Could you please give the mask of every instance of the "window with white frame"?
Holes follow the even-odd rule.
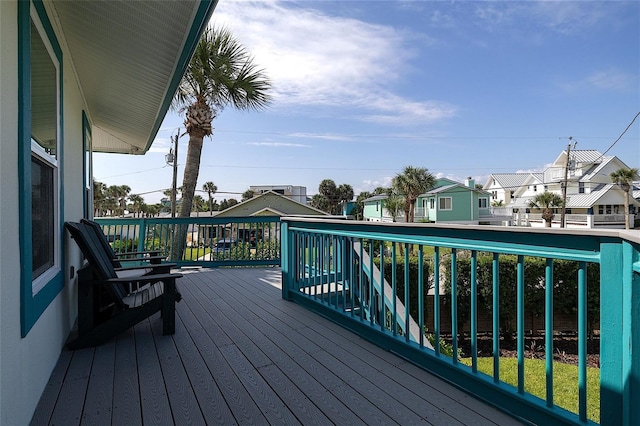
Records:
[[[479,197],[479,208],[484,209],[488,208],[488,199],[485,197]]]
[[[442,197],[440,198],[439,199],[439,210],[452,210],[452,197]]]
[[[31,128],[31,214],[32,266],[33,294],[37,293],[60,269],[60,231],[57,225],[59,221],[59,166],[58,162],[59,148],[59,64],[40,22],[32,17],[31,26],[31,60],[31,75],[30,79],[31,87]]]
[[[430,207],[428,208],[432,209],[435,209],[435,198],[431,198],[430,201]]]
[[[23,70],[18,77],[19,108],[18,133],[18,156],[20,229],[17,246],[20,252],[20,302],[21,336],[25,337],[41,315],[64,286],[62,238],[63,204],[62,165],[62,51],[42,0],[18,1],[18,65]]]

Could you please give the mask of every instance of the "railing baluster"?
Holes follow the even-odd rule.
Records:
[[[553,388],[553,343],[554,339],[553,316],[554,311],[553,308],[553,259],[547,257],[545,271],[545,361],[546,383],[546,403],[548,407],[553,407],[554,403]]]
[[[368,294],[369,298],[368,303],[368,308],[370,325],[373,326],[374,322],[375,311],[374,306],[374,289],[375,285],[374,268],[374,261],[373,263],[375,242],[372,238],[369,242],[369,290]]]
[[[380,329],[384,330],[386,326],[386,314],[385,316],[386,307],[384,290],[385,276],[385,256],[384,258],[385,242],[380,240],[380,275],[381,277],[379,285],[380,285],[380,290],[379,294],[377,298],[380,302],[379,305],[378,314]]]
[[[397,262],[396,243],[392,241],[392,298],[392,331],[394,336],[397,336],[398,331],[397,322]]]
[[[410,340],[410,305],[409,301],[410,297],[409,288],[409,244],[404,243],[404,260],[403,258],[404,266],[404,294],[405,316],[404,320],[405,328],[404,326],[405,339],[408,343]]]
[[[419,343],[421,348],[424,347],[424,259],[423,246],[419,244],[418,249],[418,317],[419,317],[418,321],[419,325],[420,333]]]
[[[457,249],[453,248],[451,250],[451,315],[452,341],[453,353],[452,362],[456,365],[458,361],[456,355],[458,351],[458,338],[457,315]]]
[[[517,347],[518,381],[518,393],[523,394],[524,390],[524,336],[525,332],[524,327],[524,256],[518,254],[517,263],[517,320]]]
[[[472,249],[471,256],[471,264],[470,262],[471,271],[470,278],[471,316],[470,320],[471,324],[471,345],[472,367],[473,373],[477,373],[477,300],[477,252]],[[455,357],[458,354],[454,354]]]
[[[587,291],[586,262],[579,262],[578,275],[578,377],[579,399],[579,417],[581,421],[586,422],[587,418]]]
[[[364,239],[360,238],[359,241],[359,260],[360,264],[359,273],[359,303],[360,307],[359,311],[360,315],[360,320],[363,321],[364,319],[364,305],[363,301],[364,295],[364,276],[363,272],[364,268],[363,256],[364,248],[363,249],[364,243]]]
[[[500,382],[500,372],[499,368],[500,362],[500,333],[499,310],[499,299],[500,301],[499,292],[500,288],[499,275],[499,253],[493,253],[492,270],[492,306],[492,315],[493,325],[492,323],[493,345],[493,378],[495,383]]]
[[[436,356],[440,356],[440,247],[435,245],[434,249],[433,270],[434,276],[434,318],[433,320],[435,336],[435,352]]]

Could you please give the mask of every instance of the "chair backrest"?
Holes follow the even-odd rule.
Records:
[[[118,277],[111,262],[111,259],[100,244],[96,240],[95,235],[88,225],[75,222],[66,222],[65,226],[85,256],[100,281]],[[109,285],[105,286],[106,290],[118,305],[124,307],[122,300],[128,293],[123,283],[117,285]]]
[[[121,263],[117,260],[117,256],[111,245],[109,243],[107,237],[104,233],[101,225],[94,221],[82,218],[81,223],[85,225],[89,228],[95,236],[97,244],[98,243],[102,246],[105,252],[109,255],[111,260],[114,267],[122,267]]]

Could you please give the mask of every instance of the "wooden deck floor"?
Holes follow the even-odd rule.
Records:
[[[365,341],[327,320],[281,298],[279,269],[219,269],[185,273],[178,285],[184,300],[177,305],[176,335],[161,336],[161,320],[156,316],[99,348],[63,352],[40,401],[32,421],[36,425],[112,424],[116,425],[293,424],[416,424],[453,425],[518,424],[514,419],[484,404],[408,362]]]

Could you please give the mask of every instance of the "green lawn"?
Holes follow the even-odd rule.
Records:
[[[209,248],[199,248],[187,247],[184,254],[183,259],[185,261],[197,260],[199,258],[209,253],[210,253],[211,249]]]
[[[577,414],[578,411],[578,370],[577,366],[558,362],[554,362],[553,366],[554,386],[554,404]],[[546,396],[546,382],[545,361],[541,359],[527,359],[525,361],[525,391],[539,397],[544,400]],[[599,381],[599,369],[587,367],[587,416],[591,421],[600,422]],[[517,358],[500,358],[500,380],[510,385],[517,386]],[[478,370],[493,377],[493,358],[489,357],[478,358]],[[462,358],[462,363],[471,366],[471,358]]]

